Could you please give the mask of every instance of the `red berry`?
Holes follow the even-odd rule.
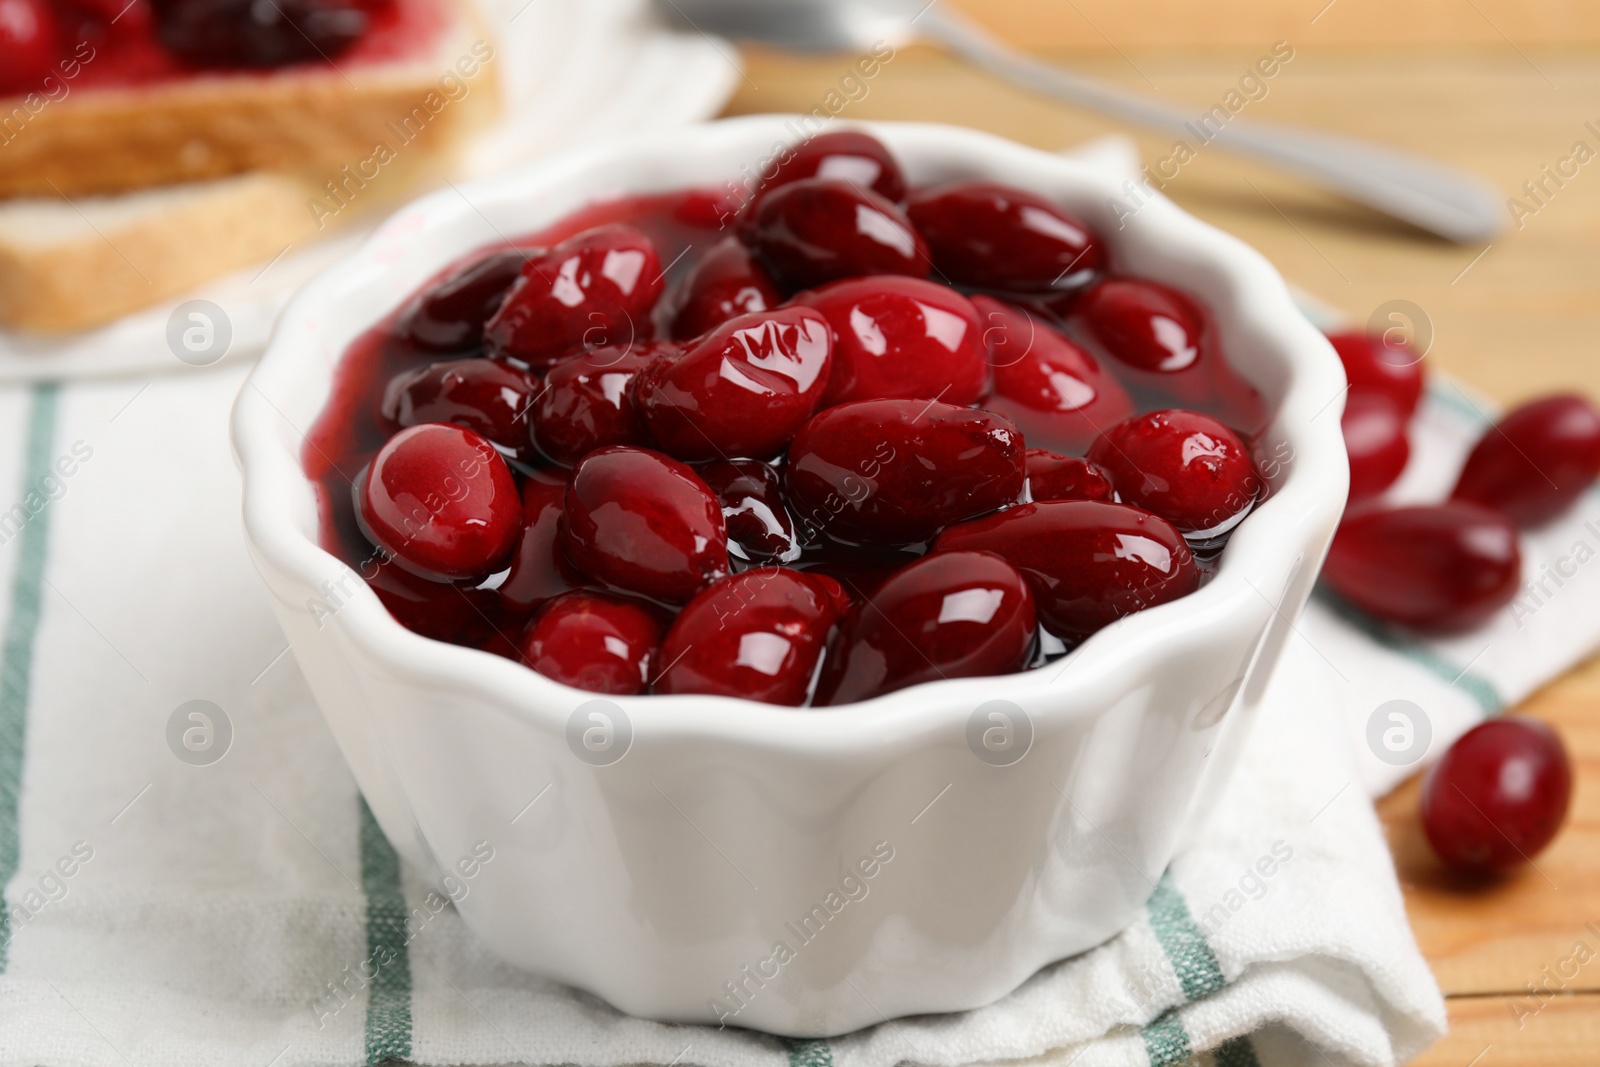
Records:
[[[611,444],[644,444],[647,438],[636,414],[632,396],[632,384],[637,375],[658,358],[677,351],[674,345],[661,342],[601,348],[559,363],[547,372],[542,390],[530,408],[531,442],[544,457],[564,466],[572,466],[587,453]]]
[[[477,257],[413,300],[402,312],[394,327],[394,334],[408,346],[424,351],[445,354],[471,353],[482,348],[484,325],[495,312],[529,256],[541,254],[539,250],[502,249]]]
[[[816,704],[847,704],[928,681],[1009,673],[1022,669],[1032,651],[1036,627],[1032,592],[1020,574],[997,556],[979,552],[947,552],[925,557],[895,573],[869,600],[857,604],[843,622],[818,687]]]
[[[779,163],[772,178],[763,183],[761,193],[798,180],[815,177],[839,180],[872,192],[891,202],[899,203],[905,199],[907,184],[899,165],[885,146],[874,137],[858,131],[841,131],[818,135],[793,147]]]
[[[637,600],[579,589],[556,597],[541,608],[529,623],[520,641],[520,651],[526,663],[545,677],[575,688],[612,695],[631,695],[645,692],[664,626],[657,610]]]
[[[781,477],[773,467],[757,460],[741,459],[707,463],[696,469],[720,501],[732,552],[747,560],[793,561],[801,553],[794,522],[783,499]]]
[[[1407,418],[1391,396],[1383,393],[1351,391],[1348,395],[1341,425],[1351,473],[1349,499],[1353,503],[1379,495],[1396,481],[1408,463],[1410,450],[1406,432]]]
[[[1104,469],[1081,457],[1060,455],[1043,449],[1028,448],[1025,454],[1025,465],[1032,500],[1088,500],[1109,501],[1113,500],[1113,487],[1110,477]]]
[[[454,426],[432,423],[404,429],[384,444],[357,483],[358,518],[367,537],[393,556],[397,564],[422,576],[437,579],[466,579],[486,576],[504,564],[522,528],[521,505],[511,471],[490,442],[474,432]]]
[[[1502,510],[1521,526],[1539,526],[1565,511],[1600,476],[1600,414],[1586,398],[1573,394],[1559,394],[1532,401],[1511,411],[1483,434],[1468,458],[1451,496]]]
[[[501,362],[487,359],[460,359],[439,362],[396,376],[387,387],[382,404],[382,415],[403,427],[435,422],[453,424],[473,431],[514,453],[526,450],[528,439],[528,410],[537,386],[528,374]]]
[[[1087,457],[1108,472],[1121,500],[1157,514],[1187,534],[1203,539],[1227,532],[1250,510],[1264,484],[1243,441],[1231,430],[1213,418],[1195,412],[1176,409],[1146,413],[1110,427],[1091,447]]]
[[[791,290],[810,288],[841,278],[885,274],[926,277],[929,267],[925,246],[897,206],[875,194],[862,191],[842,181],[814,178],[789,183],[762,195],[741,222],[741,237],[775,278]]]
[[[918,400],[877,400],[839,405],[814,416],[797,434],[789,453],[786,474],[790,500],[801,521],[845,541],[883,545],[925,542],[946,526],[1017,501],[1024,483],[1023,440],[1009,420],[989,412]]]
[[[1133,367],[1151,372],[1174,373],[1188,369],[1201,359],[1205,318],[1202,312],[1186,295],[1142,278],[1112,278],[1099,282],[1073,301],[1072,316],[1114,357]]]
[[[1105,260],[1100,241],[1086,226],[1046,198],[1032,192],[992,182],[972,181],[944,185],[915,194],[907,207],[908,216],[926,242],[936,271],[953,284],[1010,292],[1039,293],[1079,287]]]
[[[723,323],[738,316],[772,309],[783,301],[777,286],[742,243],[730,236],[719,242],[691,268],[683,288],[685,296],[673,322],[672,337],[684,340],[696,338]]]
[[[1102,431],[1133,413],[1133,404],[1124,388],[1089,354],[1034,315],[981,294],[972,299],[985,324],[984,335],[994,376],[994,393],[984,406],[1013,420],[1030,444],[1063,452],[1082,452]]]
[[[1421,816],[1425,833],[1435,852],[1448,866],[1474,874],[1503,872],[1533,858],[1556,836],[1569,808],[1573,771],[1560,737],[1543,722],[1518,716],[1486,721],[1461,736],[1429,772],[1422,787]]]
[[[1421,629],[1446,631],[1470,629],[1486,620],[1515,596],[1520,578],[1521,560],[1516,528],[1502,513],[1460,500],[1438,505],[1365,510],[1344,518],[1321,574],[1333,591],[1362,611],[1381,619]]]
[[[883,276],[842,281],[797,295],[795,303],[815,308],[830,322],[835,340],[832,375],[822,402],[824,406],[859,400],[933,398],[959,405],[979,400],[988,389],[986,353],[977,310],[965,296],[945,286],[917,279]]]
[[[484,339],[491,355],[512,358],[542,369],[575,352],[644,340],[653,337],[651,310],[664,287],[662,266],[650,238],[631,226],[612,224],[585,231],[544,253],[531,254],[501,305],[485,326]]]
[[[816,577],[779,567],[761,567],[726,577],[704,589],[683,609],[666,634],[661,647],[662,671],[654,692],[665,694],[705,694],[738,697],[794,707],[805,703],[816,668],[838,614],[837,583],[831,589]]]
[[[0,0],[0,54],[6,59],[0,70],[0,92],[32,92],[42,90],[44,78],[54,72],[54,65],[63,54],[60,27],[54,11],[44,0]]]
[[[1052,501],[1024,505],[947,529],[932,546],[932,551],[988,551],[1000,556],[1024,575],[1034,592],[1039,621],[1051,632],[1068,641],[1081,640],[1123,616],[1185,596],[1198,588],[1200,575],[1184,537],[1164,519],[1127,505],[1093,501]]]
[[[683,463],[655,451],[627,446],[610,446],[590,453],[575,466],[566,494],[565,544],[568,557],[581,571],[613,588],[672,603],[685,603],[707,584],[728,573],[726,531],[720,505],[703,480]]]
[[[1367,334],[1358,330],[1329,334],[1328,338],[1342,362],[1352,393],[1382,393],[1394,400],[1407,419],[1415,412],[1422,394],[1424,374],[1420,355],[1406,345],[1388,342],[1383,336]]]
[[[524,527],[512,555],[509,572],[495,591],[500,603],[507,609],[524,613],[534,610],[546,601],[583,583],[584,579],[567,560],[559,534],[567,483],[539,476],[524,480],[521,491]]]
[[[658,360],[642,373],[634,386],[635,409],[651,437],[665,452],[686,460],[741,457],[768,458],[782,452],[800,426],[814,412],[828,382],[832,344],[828,322],[810,308],[792,307],[738,317],[722,324],[679,357]]]
[[[371,20],[360,0],[273,0],[268,4],[250,0],[174,0],[154,6],[160,43],[165,49],[195,67],[248,68],[271,68],[312,61],[329,62],[366,34]]]

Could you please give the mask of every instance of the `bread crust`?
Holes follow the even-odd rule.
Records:
[[[494,112],[492,48],[464,14],[452,20],[426,55],[398,62],[278,73],[206,75],[136,87],[73,89],[57,101],[37,96],[0,99],[0,197],[87,195],[218,178],[258,170],[292,173],[331,171],[370,156],[378,143],[404,143],[407,153],[445,152]]]
[[[82,88],[46,102],[0,99],[0,326],[44,332],[90,329],[316,239],[322,232],[402,199],[420,183],[447,171],[470,135],[488,123],[498,107],[494,48],[465,13],[441,33],[427,55],[393,63],[279,74],[203,76],[128,89]],[[25,122],[8,126],[6,119],[19,106]]]

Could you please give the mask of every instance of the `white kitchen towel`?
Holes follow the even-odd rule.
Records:
[[[1435,751],[1462,725],[1434,700],[1455,692],[1481,714],[1480,679],[1506,700],[1575,660],[1594,643],[1597,618],[1565,593],[1485,632],[1541,650],[1537,665],[1489,672],[1494,645],[1447,690],[1404,689],[1410,676],[1441,679],[1449,648],[1375,641],[1318,606],[1300,629],[1233,787],[1198,845],[1152,879],[1154,892],[1143,918],[1108,944],[1047,969],[1000,1003],[968,1014],[899,1020],[826,1042],[786,1042],[752,1033],[628,1019],[592,997],[505,968],[428,886],[429,872],[402,869],[365,809],[270,614],[241,542],[237,475],[227,453],[226,413],[245,371],[224,365],[141,383],[103,382],[0,392],[0,505],[0,584],[6,611],[0,654],[0,873],[6,926],[0,956],[0,1067],[354,1066],[394,1058],[430,1064],[703,1064],[709,1067],[883,1067],[1033,1060],[1054,1066],[1177,1064],[1202,1051],[1218,1063],[1393,1064],[1413,1055],[1443,1030],[1442,1002],[1408,929],[1392,867],[1358,767],[1337,739],[1386,692],[1382,677],[1433,713]],[[1419,425],[1419,454],[1458,454],[1473,431],[1444,388]],[[215,743],[198,757],[181,743],[186,704],[209,701]],[[385,945],[403,962],[364,982],[360,962]],[[1558,546],[1583,537],[1581,515],[1540,538]]]
[[[291,1067],[405,1060],[427,1064],[701,1064],[707,1067],[880,1067],[1029,1062],[1045,1067],[1181,1064],[1198,1054],[1218,1064],[1389,1065],[1413,1056],[1443,1030],[1443,1003],[1409,932],[1391,863],[1369,799],[1473,723],[1566,669],[1600,641],[1588,562],[1600,540],[1600,499],[1588,496],[1574,516],[1526,539],[1529,584],[1520,600],[1481,633],[1441,643],[1409,640],[1316,602],[1299,624],[1236,779],[1197,845],[1157,873],[1144,916],[1110,943],[1046,969],[996,1005],[966,1014],[898,1020],[830,1041],[790,1042],[736,1030],[662,1025],[623,1016],[591,996],[509,970],[469,932],[423,871],[403,869],[364,807],[278,630],[244,550],[225,417],[246,370],[225,365],[151,379],[0,390],[0,981],[0,1067]],[[1396,497],[1440,497],[1487,416],[1487,404],[1447,383],[1435,383],[1414,430],[1415,460]],[[204,753],[183,745],[193,701],[203,701],[213,734]],[[361,963],[382,947],[401,961],[363,980]],[[1376,711],[1380,742],[1366,741]]]

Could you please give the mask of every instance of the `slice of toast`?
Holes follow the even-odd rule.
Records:
[[[128,84],[114,76],[115,57],[83,44],[37,92],[0,99],[0,196],[78,196],[223,177],[258,170],[298,173],[358,169],[384,145],[393,153],[421,154],[442,152],[493,110],[492,77],[485,76],[496,52],[465,7],[445,0],[398,0],[416,40],[374,41],[330,62],[259,72],[184,73]]]
[[[106,196],[21,198],[0,201],[0,326],[44,332],[76,331],[99,326],[151,304],[188,292],[214,279],[256,263],[265,264],[364,214],[393,206],[449,160],[415,153],[398,156],[358,188],[348,178],[339,183],[322,175],[295,175],[258,171],[210,181],[165,186]]]
[[[373,209],[393,205],[425,179],[447,172],[470,136],[491,118],[497,106],[495,49],[458,7],[450,6],[448,26],[429,41],[425,55],[400,62],[353,63],[338,69],[190,78],[138,87],[81,91],[22,107],[27,123],[15,126],[0,110],[0,197],[0,254],[0,326],[60,333],[94,327],[252,264],[265,262]],[[401,3],[434,4],[441,0],[396,0]]]
[[[171,186],[108,197],[87,197],[76,200],[14,199],[0,203],[0,324],[46,332],[84,329],[196,287],[227,272],[270,257],[314,230],[304,203],[316,191],[309,181],[261,172],[211,182]]]

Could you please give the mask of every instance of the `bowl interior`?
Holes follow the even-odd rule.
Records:
[[[1331,525],[1343,504],[1347,474],[1339,424],[1344,378],[1331,348],[1295,308],[1282,279],[1258,253],[1157,197],[1144,197],[1135,210],[1122,181],[1072,161],[973,131],[935,125],[886,123],[865,125],[894,151],[915,185],[974,177],[1009,182],[1052,197],[1109,242],[1118,268],[1190,291],[1209,306],[1230,362],[1262,392],[1273,414],[1262,443],[1287,459],[1272,476],[1273,493],[1234,533],[1214,580],[1187,598],[1127,617],[1090,639],[1064,662],[1011,676],[929,683],[842,708],[796,711],[728,698],[654,696],[616,699],[632,715],[636,706],[658,728],[722,736],[731,730],[753,743],[828,749],[950,725],[941,721],[997,693],[1018,700],[1064,685],[1083,698],[1069,703],[1084,708],[1171,643],[1197,641],[1242,598],[1277,596],[1319,527]],[[308,286],[285,310],[267,353],[241,394],[234,421],[235,446],[245,475],[246,529],[260,560],[314,588],[348,570],[319,546],[315,494],[299,463],[306,435],[324,406],[345,348],[444,266],[476,249],[540,229],[595,200],[695,186],[722,186],[761,171],[782,147],[800,138],[798,121],[779,116],[729,120],[561,155],[513,174],[437,192],[402,209],[356,252]],[[435,681],[442,677],[491,695],[514,714],[545,716],[557,727],[575,704],[589,697],[496,656],[425,639],[400,627],[362,583],[339,616],[360,647],[398,673]]]

